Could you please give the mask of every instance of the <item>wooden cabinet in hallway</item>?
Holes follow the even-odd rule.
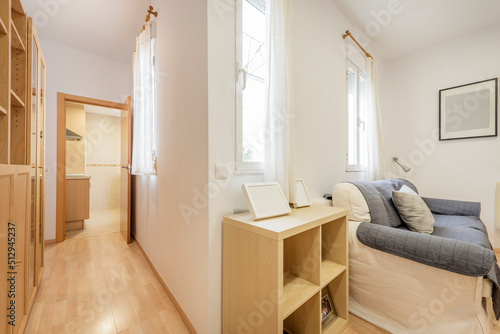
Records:
[[[0,333],[13,334],[23,333],[32,306],[41,282],[44,265],[45,168],[45,143],[46,67],[32,19],[28,17],[20,0],[2,0],[0,7],[0,236]]]

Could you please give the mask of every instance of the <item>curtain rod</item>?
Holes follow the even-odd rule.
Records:
[[[145,22],[149,22],[151,18],[151,14],[152,14],[156,17],[158,16],[158,12],[157,11],[153,11],[153,6],[149,6],[148,13],[146,17]],[[141,34],[145,29],[145,24],[142,28]]]
[[[365,54],[367,58],[368,57],[374,59],[358,42],[352,35],[349,30],[346,30],[345,34],[342,35],[343,39],[348,38],[346,37],[351,37],[351,38]]]

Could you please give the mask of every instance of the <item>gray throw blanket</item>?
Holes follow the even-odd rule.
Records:
[[[431,235],[410,231],[400,217],[392,201],[392,190],[399,190],[404,184],[416,191],[418,191],[410,181],[400,179],[387,180],[370,182],[352,182],[361,192],[365,198],[371,215],[371,223],[361,223],[357,230],[357,237],[363,244],[376,249],[421,263],[463,275],[478,277],[485,276],[493,282],[493,306],[496,319],[500,320],[500,269],[497,264],[495,255],[488,238],[487,230],[479,218],[480,212],[480,203],[427,198],[423,198],[434,216],[436,223],[434,231]]]

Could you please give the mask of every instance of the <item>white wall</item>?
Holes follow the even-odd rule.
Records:
[[[312,198],[320,198],[326,193],[331,193],[334,184],[348,180],[360,180],[365,176],[361,172],[346,172],[347,122],[346,63],[345,42],[341,35],[347,30],[354,31],[353,26],[331,0],[293,0],[293,51],[294,99],[296,143],[296,176],[304,180]],[[379,60],[379,67],[383,64]],[[375,53],[369,50],[376,57]]]
[[[45,240],[52,240],[56,238],[56,157],[57,97],[58,92],[117,102],[123,103],[127,96],[131,95],[132,87],[132,65],[104,58],[77,50],[46,40],[40,40],[42,50],[47,66],[47,101],[46,124],[46,155],[48,170],[46,174],[46,205],[45,228]]]
[[[482,218],[488,229],[493,246],[500,247],[499,235],[495,235],[494,218],[495,190],[496,182],[500,181],[500,137],[455,140],[438,142],[436,135],[439,124],[439,90],[500,76],[500,46],[497,42],[500,38],[500,27],[496,26],[480,33],[475,33],[397,60],[387,63],[386,76],[382,86],[382,106],[387,158],[397,154],[402,161],[414,169],[408,174],[404,174],[392,163],[390,171],[396,175],[407,176],[413,181],[424,196],[475,201],[482,202]]]
[[[79,141],[66,141],[66,174],[85,174],[85,169],[86,165],[85,158],[85,124],[85,113],[84,106],[70,103],[66,103],[66,128],[83,137],[83,139]]]
[[[85,157],[86,163],[86,175],[91,176],[90,203],[91,216],[93,211],[120,209],[120,203],[121,145],[121,117],[104,115],[94,113],[86,112],[86,153]]]
[[[304,177],[312,197],[320,197],[325,193],[330,193],[334,184],[345,179],[356,179],[360,177],[359,173],[346,174],[345,169],[346,125],[345,58],[341,48],[342,34],[346,29],[350,29],[351,25],[331,0],[294,0],[292,9],[293,25],[293,53],[294,97],[296,120],[297,177]],[[222,261],[222,222],[223,216],[248,210],[241,188],[242,183],[263,181],[263,175],[231,175],[230,180],[215,180],[215,164],[227,164],[234,167],[235,155],[235,32],[234,9],[227,1],[209,0],[208,6],[209,114],[209,191],[205,195],[209,200],[209,297],[210,333],[221,333]]]
[[[209,200],[209,297],[210,333],[222,333],[221,321],[222,317],[222,221],[224,216],[237,212],[248,211],[248,207],[246,203],[240,186],[246,182],[263,182],[263,174],[245,175],[231,175],[228,180],[215,180],[215,164],[228,164],[234,171],[236,149],[235,88],[235,8],[229,5],[227,1],[209,0],[208,5],[208,37],[209,51],[208,55],[209,65],[208,79],[209,99],[209,166],[208,170],[210,190],[204,194]]]
[[[155,266],[199,333],[208,333],[209,321],[209,253],[208,201],[195,195],[203,191],[208,182],[208,151],[207,22],[207,2],[193,0],[166,0],[152,2],[159,15],[157,21],[158,110],[158,175],[154,177],[140,176],[134,178],[134,216],[135,222],[134,233]]]

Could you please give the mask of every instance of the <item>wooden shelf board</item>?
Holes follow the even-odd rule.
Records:
[[[277,240],[281,240],[285,239],[326,223],[331,222],[343,217],[347,214],[347,210],[342,208],[318,205],[312,205],[311,207],[305,208],[293,209],[291,214],[284,216],[265,219],[254,221],[249,211],[247,212],[228,216],[223,219],[225,223],[241,229]],[[303,224],[305,220],[307,223]]]
[[[285,319],[296,310],[316,293],[319,291],[319,287],[299,277],[292,275],[287,275],[286,272],[284,276],[286,280],[284,283],[283,296],[283,319]]]
[[[15,92],[11,89],[11,104],[15,106],[21,107],[25,107],[25,105],[24,103]]]
[[[321,264],[321,278],[320,282],[322,287],[326,285],[346,270],[346,267],[344,266],[328,260],[323,260]]]
[[[4,107],[0,106],[0,115],[7,115],[7,111]]]
[[[21,39],[21,38],[13,21],[11,19],[11,32],[12,30],[11,37],[11,42],[12,48],[14,48],[22,51],[26,51],[24,44]]]
[[[7,35],[8,33],[7,28],[4,23],[2,19],[0,17],[0,35]]]
[[[12,10],[20,14],[23,14],[24,16],[25,12],[23,6],[21,2],[21,0],[12,0],[11,7]]]
[[[349,320],[339,317],[327,328],[327,329],[322,332],[322,334],[335,334],[340,333],[348,326],[349,322]]]

